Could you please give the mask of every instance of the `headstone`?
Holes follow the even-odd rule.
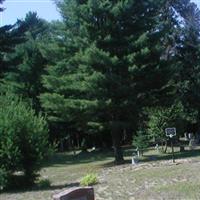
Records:
[[[140,152],[138,147],[137,146],[136,150],[138,158],[140,157]]]
[[[157,144],[156,143],[155,148],[157,151],[158,153],[159,151],[159,145]]]
[[[77,187],[79,188],[74,188],[66,190],[53,196],[53,200],[95,200],[94,195],[94,189],[91,187]]]
[[[194,136],[193,133],[188,133],[188,137],[189,139],[193,139]]]
[[[184,140],[187,141],[188,139],[188,133],[186,131],[184,134]]]
[[[190,139],[189,144],[189,149],[192,150],[195,148],[197,142],[196,139]]]
[[[134,165],[138,164],[139,161],[138,156],[137,154],[133,153],[132,158],[132,165]]]

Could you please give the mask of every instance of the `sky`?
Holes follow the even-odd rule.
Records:
[[[194,2],[198,5],[199,9],[200,7],[200,0],[190,0]]]
[[[6,8],[3,13],[2,11],[0,14],[0,26],[2,26],[8,24],[14,24],[17,20],[18,19],[23,19],[28,11],[35,11],[37,12],[39,17],[43,18],[49,21],[54,20],[61,19],[60,15],[57,9],[56,10],[56,6],[53,1],[54,0],[5,0],[4,4],[3,2],[3,7]],[[196,3],[199,7],[200,9],[200,0],[190,0]]]
[[[0,13],[0,26],[8,24],[14,24],[17,20],[18,19],[23,19],[28,11],[36,11],[39,17],[43,18],[49,21],[54,20],[60,19],[61,18],[59,13],[53,0],[5,0],[3,4],[3,6],[5,9],[4,11]]]

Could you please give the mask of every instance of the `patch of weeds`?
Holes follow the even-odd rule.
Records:
[[[98,183],[97,175],[95,174],[88,174],[82,178],[80,182],[80,185],[83,186],[90,186],[94,185]]]

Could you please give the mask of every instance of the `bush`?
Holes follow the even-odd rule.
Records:
[[[42,179],[38,182],[37,186],[41,189],[46,189],[50,187],[51,185],[51,183],[49,179]]]
[[[85,176],[81,179],[80,184],[82,186],[89,186],[97,184],[98,181],[97,176],[96,174],[89,174]]]
[[[144,151],[148,148],[149,144],[149,139],[148,134],[147,136],[145,132],[140,130],[139,132],[138,130],[136,136],[133,137],[133,140],[132,145],[138,149],[138,151],[142,153],[143,155],[143,151]]]
[[[41,162],[45,155],[48,150],[48,130],[47,125],[44,119],[40,114],[36,116],[35,112],[25,103],[19,98],[13,95],[6,94],[0,96],[0,155],[0,172],[5,175],[2,177],[7,177],[7,181],[14,173],[21,171],[23,172],[28,185],[33,183],[36,177],[36,173],[39,169]],[[1,178],[1,187],[5,187],[6,180]]]

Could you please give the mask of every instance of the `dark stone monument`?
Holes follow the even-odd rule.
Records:
[[[94,195],[94,189],[91,187],[77,187],[79,188],[74,188],[66,190],[57,194],[53,196],[53,200],[95,200]]]

